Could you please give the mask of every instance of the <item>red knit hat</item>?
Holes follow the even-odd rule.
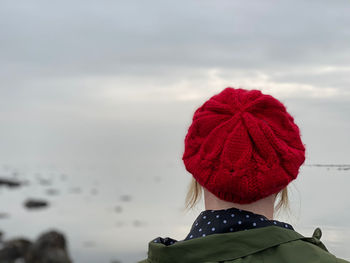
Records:
[[[186,168],[201,185],[222,200],[243,204],[253,202],[278,192],[288,185],[293,180],[297,177],[300,167],[305,160],[305,148],[300,137],[300,131],[293,118],[286,110],[285,106],[272,96],[263,94],[258,90],[233,89],[229,87],[211,98],[195,111],[192,122],[185,139],[185,150],[182,158]]]

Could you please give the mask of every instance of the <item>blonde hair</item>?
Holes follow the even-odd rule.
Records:
[[[201,186],[192,176],[192,179],[189,185],[185,201],[185,208],[189,210],[189,209],[193,209],[200,200],[202,196],[202,191],[203,191]],[[279,212],[282,209],[289,209],[288,189],[286,187],[280,191],[277,195],[276,200],[278,200],[277,204],[275,206],[275,211]]]

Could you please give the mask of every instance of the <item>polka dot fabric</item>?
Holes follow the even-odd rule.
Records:
[[[282,222],[275,220],[270,220],[264,216],[247,211],[234,208],[218,210],[206,210],[201,212],[193,224],[191,229],[189,233],[183,241],[190,240],[196,238],[205,237],[209,235],[216,234],[224,233],[241,231],[258,228],[269,226],[276,226],[294,230],[290,224]],[[156,243],[161,243],[167,245],[171,245],[177,242],[181,242],[168,237],[164,238],[158,237],[152,241]]]
[[[253,90],[235,89],[229,87],[211,98],[195,111],[192,123],[185,138],[185,146],[184,153],[182,158],[186,168],[200,184],[220,199],[240,204],[251,203],[280,191],[296,178],[300,167],[305,162],[305,148],[301,140],[300,131],[293,118],[287,111],[284,105],[272,96],[263,94],[260,90]]]
[[[213,234],[233,232],[252,229],[261,227],[272,226],[272,225],[287,228],[293,230],[293,227],[289,224],[275,220],[268,220],[265,216],[257,214],[247,211],[234,208],[222,210],[207,210],[202,212],[197,218],[193,224],[191,229],[185,240],[201,237]]]

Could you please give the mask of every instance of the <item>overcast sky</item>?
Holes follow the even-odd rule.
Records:
[[[131,1],[105,0],[47,1],[1,0],[0,5],[0,105],[0,156],[3,162],[22,162],[97,161],[107,162],[132,156],[162,157],[166,155],[169,160],[181,158],[183,139],[195,109],[208,98],[228,86],[260,89],[284,102],[300,127],[307,150],[307,163],[350,163],[350,141],[348,135],[350,128],[350,2],[346,0],[330,1],[302,0],[200,1]]]
[[[95,257],[108,256],[107,248],[114,253],[120,243],[120,253],[129,252],[123,248],[146,250],[146,241],[162,231],[183,237],[192,219],[186,221],[177,209],[182,205],[186,180],[190,178],[182,163],[183,141],[194,111],[208,98],[229,86],[260,90],[274,96],[285,104],[299,126],[307,151],[306,164],[350,164],[350,0],[344,0],[209,0],[186,1],[152,0],[56,0],[0,0],[0,165],[9,164],[16,168],[22,164],[37,165],[55,165],[60,172],[70,165],[88,167],[80,172],[68,173],[69,183],[82,186],[87,194],[91,180],[101,182],[101,193],[88,205],[81,205],[81,199],[62,194],[62,202],[56,199],[58,207],[71,207],[77,213],[57,214],[53,206],[52,218],[43,216],[33,220],[14,212],[4,228],[8,232],[25,231],[40,232],[44,225],[61,220],[71,223],[61,227],[73,236],[71,245],[75,248],[80,244],[73,235],[100,237],[101,251],[91,250],[82,253],[88,258],[93,252]],[[346,193],[348,173],[306,168],[299,187],[302,197],[304,226],[310,222],[337,226],[347,224]],[[116,195],[129,194],[132,199],[119,219],[129,222],[136,219],[146,220],[149,227],[129,228],[116,234],[108,227],[103,231],[95,226],[105,225],[110,216],[105,214],[105,204],[115,204]],[[347,240],[338,248],[347,256],[348,239],[344,238],[348,230],[338,229],[333,236],[334,240]],[[90,231],[81,231],[75,222],[84,214],[100,216],[101,221],[85,220],[78,225]],[[2,198],[4,208],[16,209],[15,201],[23,196],[17,196],[10,201]],[[32,227],[18,223],[23,217],[34,223]],[[89,166],[103,167],[105,172],[97,172]],[[299,206],[298,199],[292,195],[293,205]],[[31,192],[22,193],[36,195],[40,192],[36,188]],[[325,238],[329,241],[331,232],[325,231]],[[333,214],[343,214],[339,218]]]

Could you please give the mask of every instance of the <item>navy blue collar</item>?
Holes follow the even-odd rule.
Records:
[[[248,211],[235,208],[228,208],[230,209],[216,210],[206,210],[201,212],[193,224],[191,229],[185,240],[201,237],[213,234],[222,233],[233,232],[257,228],[269,226],[277,226],[294,230],[292,226],[289,224],[275,220],[270,220],[262,215],[256,214]]]
[[[183,241],[207,236],[213,234],[233,232],[246,230],[264,227],[269,226],[277,226],[289,229],[294,230],[290,224],[282,222],[275,220],[270,220],[264,216],[247,211],[235,208],[228,208],[230,209],[216,210],[206,210],[200,213],[200,214],[194,222],[189,233]],[[164,238],[158,237],[151,242],[166,244],[166,246],[171,245],[179,241],[173,239],[168,237]]]

